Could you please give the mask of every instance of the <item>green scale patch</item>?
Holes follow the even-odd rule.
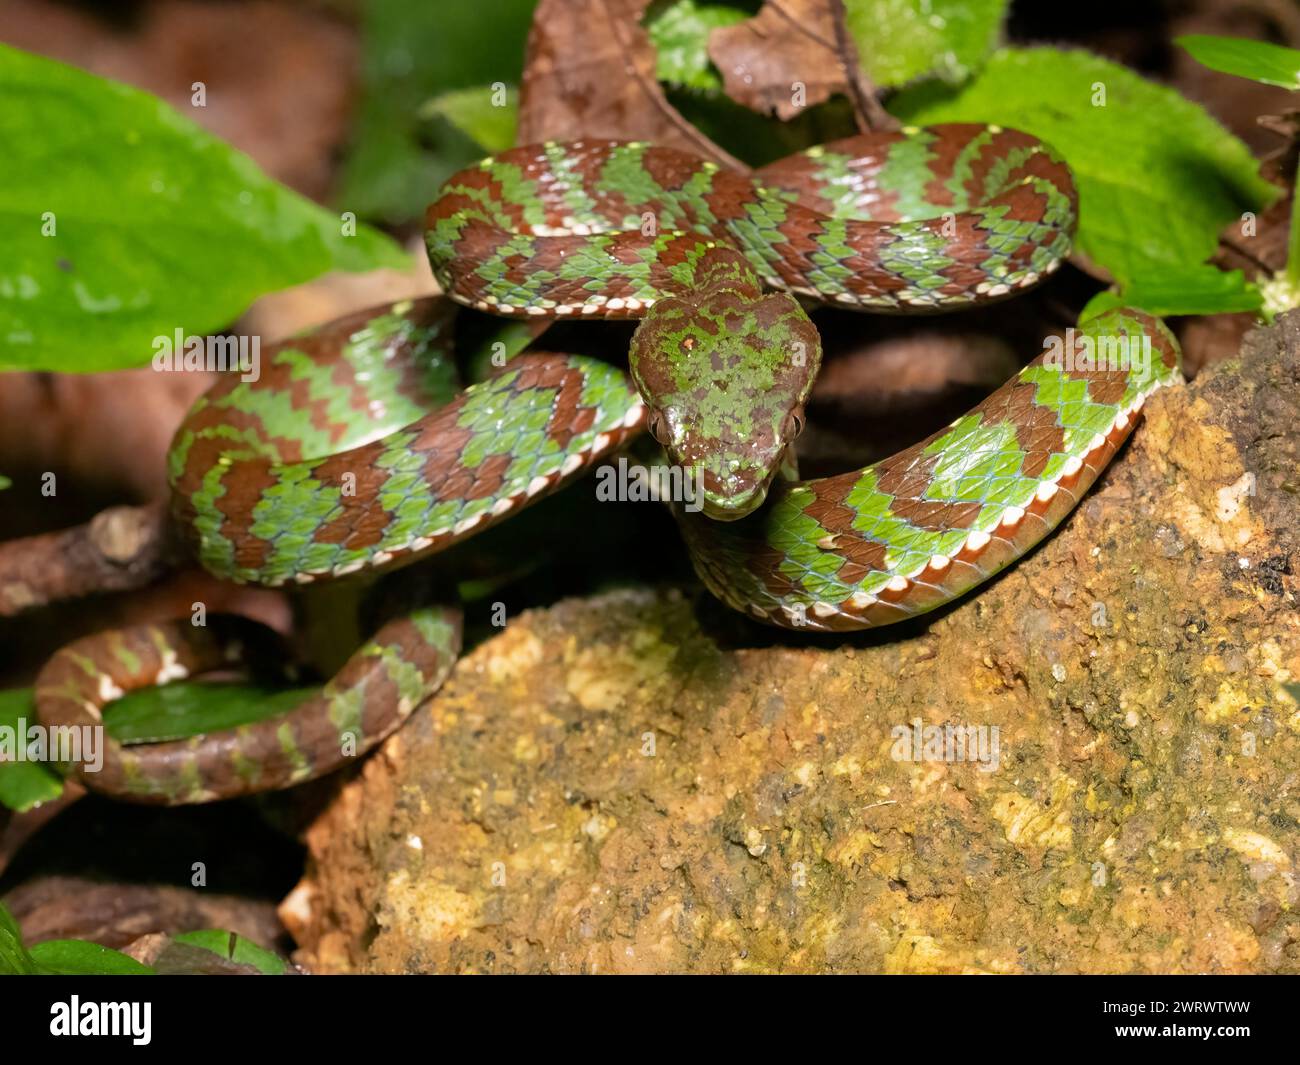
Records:
[[[471,434],[458,459],[462,467],[475,468],[496,455],[512,459],[499,489],[480,499],[439,498],[424,478],[428,455],[412,448],[419,434],[415,429],[390,434],[372,465],[387,474],[373,502],[391,515],[379,542],[364,549],[317,541],[316,532],[345,514],[344,485],[321,482],[314,461],[270,467],[274,482],[264,490],[251,515],[249,533],[270,546],[264,563],[256,568],[235,565],[233,544],[221,531],[228,517],[219,510],[227,478],[241,475],[239,464],[217,465],[207,472],[202,490],[194,495],[202,563],[213,573],[236,580],[275,584],[287,583],[300,573],[318,574],[369,562],[380,552],[406,551],[415,540],[445,535],[459,523],[487,514],[499,500],[521,494],[534,479],[558,477],[566,457],[591,449],[598,434],[618,429],[636,401],[620,372],[597,360],[573,357],[573,365],[584,373],[583,405],[596,408],[594,424],[563,446],[547,431],[557,400],[553,389],[518,389],[519,370],[511,370],[466,391],[455,425]]]
[[[975,211],[987,253],[980,266],[989,286],[1018,284],[1030,275],[1042,276],[1068,252],[1073,209],[1068,195],[1045,180],[1027,179],[1046,200],[1044,217],[1036,221],[1007,220],[1005,206],[978,206],[1016,185],[1013,175],[1038,153],[1057,158],[1041,143],[994,149],[999,132],[991,127],[972,135],[966,130],[948,174],[936,173],[942,131],[910,128],[888,146],[878,170],[869,178],[858,172],[850,156],[816,147],[805,152],[801,176],[784,178],[829,204],[829,211],[807,234],[818,248],[795,256],[786,231],[797,190],[763,185],[760,174],[751,184],[739,216],[720,223],[708,204],[718,166],[700,159],[678,189],[665,190],[646,166],[647,145],[636,143],[612,147],[590,180],[579,171],[579,155],[606,150],[548,143],[539,149],[548,169],[546,184],[524,178],[518,164],[490,159],[481,164],[496,182],[488,189],[474,189],[453,178],[444,192],[467,196],[475,205],[436,222],[426,234],[432,264],[445,285],[462,228],[474,217],[513,233],[495,251],[470,265],[476,281],[463,296],[519,311],[608,296],[653,303],[666,295],[681,295],[699,282],[690,275],[693,259],[665,274],[656,260],[668,243],[660,237],[680,231],[734,243],[745,253],[760,282],[780,277],[829,301],[852,296],[851,302],[880,306],[958,304],[974,300],[978,293],[939,293],[951,283],[944,272],[955,263],[947,239],[932,220],[954,212]],[[885,296],[880,285],[855,276],[852,222],[871,221],[870,196],[858,203],[858,186],[867,179],[901,221],[889,223],[878,264],[880,273],[905,283]],[[639,233],[649,214],[656,228],[642,243],[621,241],[621,249],[636,248],[635,261],[622,263],[608,253],[616,233]],[[546,251],[556,234],[531,232],[542,224],[591,230],[588,236],[568,232],[563,256]],[[953,203],[934,204],[926,192],[936,178],[943,181]],[[522,211],[526,232],[518,233],[503,207],[508,203]],[[1029,266],[1013,265],[1009,256],[1029,245]],[[972,188],[977,164],[982,172],[978,190]]]
[[[934,176],[931,165],[935,157],[932,147],[936,139],[933,133],[923,130],[907,130],[908,135],[891,146],[878,175],[878,183],[881,189],[894,194],[897,198],[892,207],[904,221],[933,217],[936,213],[936,207],[925,198],[925,189]]]
[[[894,239],[880,250],[880,262],[889,272],[910,282],[910,286],[892,295],[891,299],[903,299],[927,302],[932,299],[932,292],[949,283],[941,271],[955,263],[947,254],[949,243],[942,231],[925,222],[909,222],[893,228]]]
[[[217,400],[200,399],[187,421],[206,409],[227,409],[257,416],[255,425],[241,431],[222,423],[196,434],[182,428],[168,455],[169,473],[173,486],[185,470],[193,444],[200,438],[224,442],[222,461],[204,472],[201,488],[193,495],[202,564],[217,575],[234,572],[234,546],[223,535],[225,516],[220,508],[229,476],[238,476],[241,461],[282,458],[276,442],[295,441],[301,452],[315,460],[375,440],[413,422],[447,402],[456,393],[456,370],[438,326],[420,326],[409,319],[410,304],[398,304],[388,314],[378,315],[351,336],[340,352],[355,386],[352,392],[341,390],[334,381],[330,363],[316,360],[289,343],[277,349],[270,365],[288,368],[291,382],[305,382],[309,406],[296,404],[290,389],[272,389],[263,380],[239,383]],[[329,508],[302,487],[307,464],[288,465],[268,494],[274,522],[285,522],[284,539],[301,547]],[[399,360],[414,360],[424,395],[413,397],[401,391],[402,373]],[[331,429],[319,428],[313,419],[311,410],[324,411]],[[295,510],[300,503],[309,509],[304,513]],[[356,396],[364,408],[352,405]]]

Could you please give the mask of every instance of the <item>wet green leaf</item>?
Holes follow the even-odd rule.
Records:
[[[153,970],[125,954],[90,942],[78,940],[51,940],[30,947],[29,955],[40,973],[57,975],[153,975]]]
[[[347,237],[341,219],[266,177],[252,161],[149,94],[16,49],[0,46],[0,139],[5,160],[0,195],[0,368],[88,371],[144,365],[153,357],[155,338],[181,331],[201,336],[229,325],[257,296],[310,279],[331,269],[356,270],[407,265],[399,246],[364,225]]]
[[[0,901],[0,975],[18,975],[36,973],[36,966],[22,944],[21,933],[15,920],[5,905]]]
[[[846,0],[847,26],[856,43],[861,64],[879,87],[897,87],[922,77],[933,76],[948,82],[961,82],[979,69],[996,45],[1008,0]]]
[[[1159,316],[1187,313],[1186,308],[1195,305],[1199,314],[1259,311],[1262,305],[1260,290],[1245,279],[1241,271],[1222,271],[1209,264],[1193,267],[1166,267],[1156,276],[1141,279],[1128,285],[1121,293],[1109,290],[1098,294],[1085,306],[1080,318],[1089,317],[1121,306],[1139,306]]]
[[[1227,306],[1249,306],[1254,298],[1240,273],[1214,278],[1215,269],[1204,264],[1217,248],[1219,229],[1247,211],[1258,211],[1277,194],[1258,174],[1258,165],[1247,148],[1197,105],[1113,62],[1082,52],[1035,48],[1005,49],[995,54],[981,75],[961,90],[947,91],[928,85],[902,91],[889,108],[909,123],[990,122],[1024,130],[1044,139],[1063,154],[1075,175],[1081,201],[1076,249],[1110,272],[1119,284],[1121,301],[1170,314],[1210,314]]]
[[[25,760],[27,727],[38,724],[31,688],[0,691],[0,804],[20,812],[59,797],[63,788],[61,777],[45,762]]]
[[[738,23],[751,17],[752,12],[731,4],[719,4],[689,0],[674,0],[674,2],[653,4],[643,22],[656,52],[656,76],[658,80],[677,86],[702,91],[720,92],[723,87],[722,79],[711,60],[708,51],[708,38],[713,29]]]
[[[1300,92],[1300,50],[1253,40],[1205,35],[1189,35],[1176,38],[1175,43],[1181,45],[1201,64],[1217,71]]]
[[[518,114],[518,91],[512,86],[503,88],[499,91],[491,86],[480,86],[447,92],[427,102],[421,110],[423,118],[443,118],[469,138],[487,155],[503,151],[514,144]],[[496,99],[503,99],[504,103],[498,104]]]

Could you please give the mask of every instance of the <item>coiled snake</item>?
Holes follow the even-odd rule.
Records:
[[[817,333],[794,295],[887,314],[950,310],[1007,297],[1049,275],[1067,255],[1077,207],[1070,171],[1046,144],[1016,130],[953,125],[868,135],[816,148],[743,176],[671,149],[612,141],[519,147],[452,176],[427,214],[426,237],[434,273],[452,300],[505,316],[641,318],[629,358],[632,380],[601,360],[562,354],[521,354],[488,380],[456,390],[445,301],[406,302],[338,321],[273,348],[256,383],[223,378],[187,415],[168,454],[176,520],[205,569],[226,580],[279,586],[392,567],[452,546],[581,475],[648,425],[673,462],[702,471],[704,514],[678,514],[699,577],[720,600],[759,619],[793,629],[846,630],[887,624],[951,601],[1025,553],[1065,517],[1127,437],[1147,396],[1179,378],[1178,346],[1159,320],[1129,309],[1098,316],[1079,326],[1077,350],[1048,350],[973,410],[929,438],[871,467],[804,482],[782,472],[821,358]],[[197,802],[290,785],[339,767],[384,738],[442,683],[460,648],[459,611],[444,606],[417,609],[385,624],[320,692],[281,717],[190,739],[126,746],[109,739],[102,771],[80,776],[92,788],[141,802]],[[38,712],[44,724],[100,724],[102,707],[125,691],[223,667],[261,635],[250,622],[216,617],[205,627],[151,624],[89,637],[55,654],[37,681]]]

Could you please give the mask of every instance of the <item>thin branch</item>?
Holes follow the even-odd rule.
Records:
[[[101,512],[86,525],[0,543],[0,616],[10,616],[55,602],[101,593],[136,589],[153,583],[175,565],[167,539],[166,509],[161,503],[138,507],[114,507]]]
[[[848,31],[846,10],[842,0],[828,0],[830,15],[835,34],[835,51],[841,64],[859,128],[863,132],[897,130],[900,123],[885,110],[877,95],[877,90],[862,67],[856,45]]]
[[[1273,273],[1274,269],[1239,242],[1226,235],[1221,235],[1219,239],[1222,245],[1251,262],[1261,273]]]

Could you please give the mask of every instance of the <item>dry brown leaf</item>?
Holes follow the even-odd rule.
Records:
[[[90,375],[31,373],[7,374],[0,395],[0,453],[4,454],[5,473],[13,477],[19,491],[19,475],[51,471],[95,485],[108,499],[140,502],[167,497],[165,453],[183,414],[214,379],[207,373],[159,373],[147,368]],[[30,494],[5,500],[9,507],[17,506],[20,498],[33,499]]]
[[[586,138],[640,139],[682,149],[740,170],[748,168],[689,123],[669,102],[655,76],[656,52],[640,21],[650,0],[540,0],[529,37],[521,93],[518,143]]]
[[[862,71],[855,48],[845,27],[841,0],[769,0],[755,17],[733,25],[714,29],[709,38],[709,55],[722,74],[726,93],[732,100],[753,110],[787,120],[839,93],[851,98],[862,129],[891,127],[894,123],[876,100],[874,90]]]
[[[828,0],[769,0],[756,16],[734,25],[715,29],[709,39],[709,55],[723,76],[725,91],[732,100],[760,113],[774,113],[783,120],[793,119],[804,108],[794,101],[794,85],[804,86],[804,106],[814,106],[847,89],[844,74],[835,50],[834,35]]]

